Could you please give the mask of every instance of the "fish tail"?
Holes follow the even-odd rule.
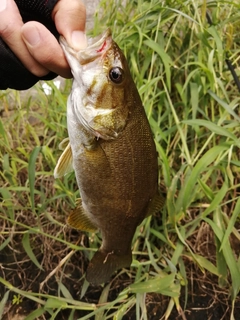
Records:
[[[86,276],[87,281],[93,284],[97,285],[102,284],[108,281],[113,273],[115,271],[121,268],[128,267],[131,265],[132,260],[132,256],[131,251],[126,255],[117,255],[114,251],[110,252],[104,252],[103,250],[99,249],[91,260],[87,269]]]

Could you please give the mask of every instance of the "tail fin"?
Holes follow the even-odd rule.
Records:
[[[132,261],[132,255],[130,251],[129,254],[125,255],[118,255],[113,252],[115,251],[109,252],[104,252],[103,250],[99,249],[91,260],[87,269],[86,276],[87,281],[91,283],[96,285],[104,283],[108,281],[113,273],[115,271],[121,268],[130,266]]]

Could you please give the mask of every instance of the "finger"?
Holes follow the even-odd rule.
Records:
[[[49,71],[39,64],[34,59],[30,54],[22,39],[21,34],[21,29],[23,22],[19,12],[18,8],[13,0],[0,0],[1,5],[0,6],[0,36],[13,52],[19,59],[27,69],[37,76],[41,76],[46,75]]]
[[[22,37],[30,53],[35,60],[46,69],[54,72],[66,78],[72,77],[70,69],[63,52],[58,42],[52,33],[44,26],[38,22],[34,21],[31,21],[24,24],[22,28]]]
[[[77,50],[84,49],[87,45],[87,41],[85,33],[86,13],[85,6],[81,0],[71,0],[73,1],[65,0],[59,0],[55,6],[52,13],[52,17],[54,21],[59,34],[63,35],[66,39],[69,44]]]

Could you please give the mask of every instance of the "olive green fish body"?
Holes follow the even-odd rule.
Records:
[[[102,245],[89,264],[87,275],[88,281],[97,284],[108,281],[112,273],[119,268],[130,266],[132,259],[131,244],[136,228],[151,211],[156,212],[163,203],[161,197],[158,193],[158,172],[157,153],[149,124],[137,90],[129,71],[126,60],[118,46],[112,41],[109,30],[98,44],[93,48],[88,49],[91,54],[91,60],[88,55],[72,58],[65,43],[63,48],[73,71],[74,81],[72,92],[68,101],[67,115],[70,144],[60,162],[64,164],[64,159],[72,158],[72,162],[81,196],[81,203],[70,215],[68,221],[70,225],[87,231],[100,229],[102,236]],[[80,72],[77,63],[81,65]],[[67,153],[72,155],[67,157]]]

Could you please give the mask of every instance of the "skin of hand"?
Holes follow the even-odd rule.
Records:
[[[13,0],[0,0],[0,36],[29,71],[39,77],[46,75],[51,71],[66,78],[72,78],[70,69],[63,52],[57,40],[51,32],[41,23],[34,21],[30,21],[24,24],[16,4]],[[73,48],[79,50],[85,48],[87,45],[85,30],[86,12],[84,4],[79,0],[59,0],[54,7],[52,14],[52,18],[59,33],[65,37],[68,42],[72,44]]]

